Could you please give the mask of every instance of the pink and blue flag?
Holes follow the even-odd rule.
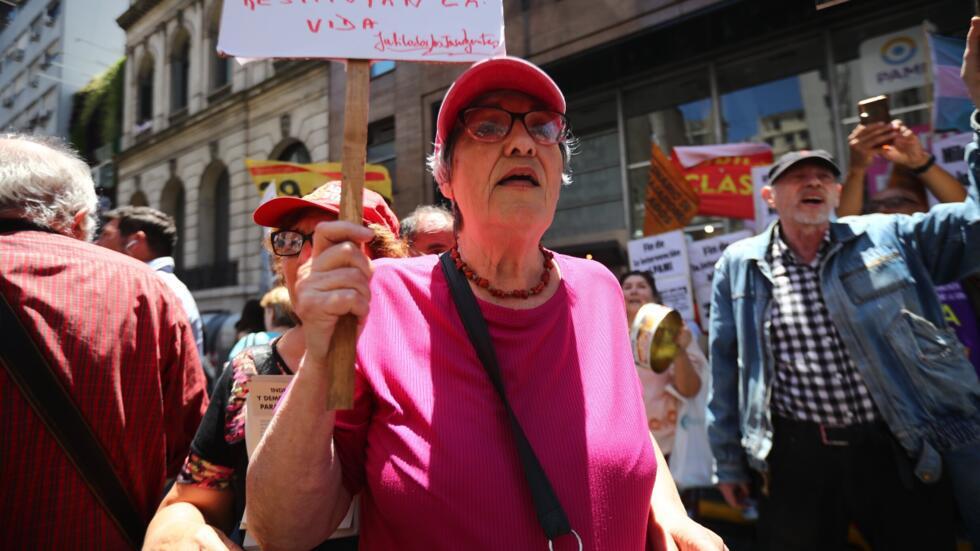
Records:
[[[970,131],[969,117],[975,108],[969,97],[966,86],[960,77],[960,69],[965,48],[965,40],[929,34],[934,91],[933,98],[934,102],[932,127],[934,131]]]

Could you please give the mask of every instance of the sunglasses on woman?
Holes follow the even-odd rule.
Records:
[[[271,233],[271,241],[273,253],[277,255],[286,257],[299,255],[306,241],[309,241],[312,246],[313,233],[307,234],[292,230],[280,230]]]
[[[471,137],[478,141],[489,143],[498,142],[504,139],[511,131],[515,120],[520,120],[529,135],[538,143],[544,145],[553,145],[565,140],[568,123],[565,116],[560,113],[544,110],[521,113],[512,112],[496,107],[473,107],[463,110],[459,115],[459,121]]]

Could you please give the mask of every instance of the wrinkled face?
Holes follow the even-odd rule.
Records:
[[[631,275],[624,279],[622,286],[626,306],[628,310],[637,310],[645,304],[654,302],[654,295],[653,291],[647,282],[642,276],[636,275]]]
[[[776,182],[762,189],[762,195],[769,205],[777,211],[781,220],[803,225],[822,225],[829,222],[831,214],[838,205],[841,187],[832,171],[827,166],[820,163],[801,162],[783,173]]]
[[[425,215],[420,220],[413,240],[410,246],[410,256],[420,256],[430,254],[440,254],[450,249],[453,244],[453,233],[452,222],[442,215]]]
[[[543,145],[534,140],[520,121],[515,121],[508,135],[498,142],[489,143],[476,140],[465,131],[459,133],[452,155],[452,181],[440,186],[443,194],[456,202],[465,224],[463,232],[473,228],[502,232],[521,229],[543,233],[551,223],[557,204],[562,178],[562,159],[559,144]],[[516,114],[546,108],[530,97],[513,91],[496,91],[477,99],[470,107],[496,107]]]
[[[96,241],[97,245],[125,254],[126,254],[125,247],[126,240],[118,229],[119,222],[116,218],[104,224]]]

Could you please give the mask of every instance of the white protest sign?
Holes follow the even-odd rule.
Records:
[[[966,132],[948,136],[938,140],[933,140],[932,151],[936,158],[936,164],[958,179],[965,186],[970,186],[968,177],[969,169],[965,159],[965,148],[973,139],[974,133]],[[930,205],[938,203],[937,199],[930,193],[928,194]]]
[[[685,320],[695,320],[693,297],[693,292],[690,282],[687,252],[687,239],[682,229],[673,231],[630,241],[628,247],[631,269],[650,272],[653,276],[664,304],[677,310]]]
[[[678,311],[678,312],[685,321],[694,321],[695,319],[693,296],[689,277],[685,274],[682,276],[678,276],[662,278],[656,278],[656,285],[664,305],[668,306]]]
[[[334,58],[444,62],[468,62],[505,54],[503,9],[502,0],[237,0],[224,3],[218,50],[229,55],[245,58]]]
[[[869,96],[873,96],[926,85],[928,72],[926,54],[925,34],[921,25],[865,40],[859,47],[860,60],[865,92]]]
[[[761,191],[764,186],[768,185],[768,175],[771,165],[752,167],[755,218],[752,224],[745,223],[746,227],[752,227],[756,233],[760,233],[766,229],[770,223],[777,219],[778,215],[761,196]]]
[[[628,247],[631,269],[651,272],[658,281],[662,278],[682,275],[686,276],[688,271],[686,239],[682,230],[673,231],[629,241]]]
[[[724,250],[732,243],[752,236],[752,232],[747,229],[695,242],[689,244],[688,253],[690,261],[691,278],[694,289],[694,295],[697,301],[701,316],[703,327],[707,327],[707,323],[710,310],[711,295],[712,289],[711,284],[714,265],[721,256]]]
[[[245,407],[246,419],[245,423],[247,456],[250,458],[273,417],[278,402],[293,377],[292,375],[253,375],[249,381]],[[355,524],[355,512],[357,508],[357,497],[355,497],[347,514],[330,539],[350,536],[358,533]],[[248,532],[246,519],[244,514],[240,526],[247,533],[243,541],[245,550],[261,549]]]
[[[282,394],[292,379],[292,375],[255,375],[249,380],[246,401],[246,447],[248,456],[251,457],[256,447],[272,418],[277,404]]]

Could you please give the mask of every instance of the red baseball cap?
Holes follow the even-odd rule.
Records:
[[[566,103],[561,91],[549,75],[534,64],[519,58],[508,56],[499,56],[476,62],[456,79],[447,92],[441,105],[437,121],[437,130],[434,150],[439,151],[455,126],[460,111],[466,108],[477,98],[487,93],[498,90],[512,90],[525,94],[542,102],[547,109],[564,114],[566,109]]]
[[[322,185],[309,194],[301,198],[293,197],[277,197],[262,204],[253,212],[253,219],[256,224],[267,227],[280,227],[281,221],[290,214],[302,209],[312,208],[339,215],[340,211],[341,191],[341,183],[337,181],[332,181]],[[399,231],[399,221],[382,196],[375,192],[365,188],[363,192],[363,209],[362,219],[365,224],[375,223],[384,226],[398,237]]]

